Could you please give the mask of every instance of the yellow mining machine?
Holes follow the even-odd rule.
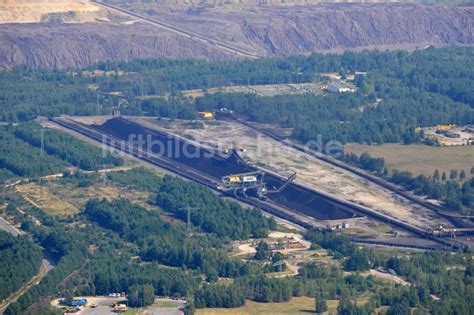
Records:
[[[280,192],[286,188],[294,179],[296,177],[296,173],[291,174],[282,186],[276,189],[267,189],[266,185],[264,181],[265,172],[261,171],[254,171],[254,172],[235,174],[228,175],[221,178],[221,183],[216,187],[220,190],[225,191],[232,191],[235,196],[241,195],[246,198],[248,197],[247,192],[251,192],[254,196],[260,199],[266,199],[266,195],[270,193],[276,193]]]

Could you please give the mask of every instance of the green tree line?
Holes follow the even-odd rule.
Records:
[[[0,300],[3,300],[16,291],[24,284],[32,278],[39,270],[43,255],[39,247],[26,237],[22,236],[14,237],[3,231],[0,231],[0,284]]]
[[[228,237],[232,239],[246,239],[250,237],[263,237],[269,229],[274,229],[276,225],[273,219],[268,219],[262,216],[258,210],[254,209],[245,209],[236,203],[217,197],[211,190],[196,183],[186,182],[171,176],[165,176],[158,192],[156,199],[156,204],[169,212],[174,213],[183,220],[187,220],[187,210],[191,209],[190,217],[192,224],[207,232],[215,233],[218,237]]]
[[[33,123],[21,124],[14,132],[15,136],[35,147],[42,148],[49,154],[67,162],[84,170],[93,170],[99,168],[103,168],[108,165],[111,166],[119,166],[123,164],[123,160],[119,157],[114,157],[109,151],[103,150],[95,146],[90,145],[76,137],[51,129],[42,128],[39,124]]]
[[[5,128],[0,128],[0,169],[5,169],[14,174],[19,176],[34,177],[43,176],[57,173],[63,171],[66,165],[64,162],[47,154],[43,154],[40,149],[31,146],[27,143],[17,138]]]
[[[385,178],[394,183],[403,187],[408,190],[413,192],[418,195],[423,195],[433,199],[441,200],[448,209],[456,211],[466,210],[470,211],[474,210],[474,178],[466,180],[465,170],[461,171],[460,179],[465,181],[461,182],[457,181],[458,177],[457,171],[451,171],[449,180],[445,174],[441,175],[436,169],[432,176],[420,175],[414,176],[410,171],[402,171],[395,169],[389,174],[383,158],[377,158],[371,157],[366,151],[359,156],[353,153],[344,154],[343,160],[351,164],[372,172],[377,175]]]

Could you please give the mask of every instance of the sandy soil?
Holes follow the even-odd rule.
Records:
[[[322,84],[318,83],[297,83],[293,84],[282,84],[260,85],[251,85],[229,86],[220,87],[214,88],[210,88],[205,91],[201,89],[192,90],[188,90],[182,91],[183,95],[194,98],[202,96],[207,92],[208,94],[225,93],[254,93],[261,96],[272,96],[286,94],[294,94],[317,93],[321,93]]]
[[[302,235],[298,233],[275,231],[271,231],[267,238],[263,239],[268,245],[273,246],[278,243],[281,244],[298,242],[301,246],[291,248],[285,245],[285,249],[277,250],[285,255],[285,264],[287,269],[281,272],[272,272],[268,276],[277,278],[297,275],[302,264],[310,262],[317,262],[323,264],[332,264],[336,262],[328,255],[327,251],[323,249],[315,250],[310,250],[311,242],[304,239]],[[259,239],[248,240],[246,243],[237,241],[234,243],[236,247],[236,253],[232,256],[237,257],[245,257],[250,258],[256,253],[256,249]]]
[[[353,174],[323,162],[313,157],[288,147],[263,135],[259,134],[245,126],[232,122],[217,122],[207,123],[203,129],[187,129],[184,123],[178,121],[172,125],[172,131],[210,147],[229,148],[245,148],[245,152],[239,154],[250,163],[266,168],[285,176],[293,172],[297,173],[296,181],[345,199],[377,210],[381,212],[419,227],[427,229],[433,229],[440,225],[450,225],[434,213],[407,200],[389,191]]]
[[[271,239],[285,239],[297,241],[299,243],[304,247],[298,248],[286,249],[287,252],[298,251],[308,250],[311,246],[311,242],[305,240],[301,234],[286,232],[274,231],[268,234],[268,239],[271,243]],[[235,256],[254,254],[256,251],[255,244],[245,243],[238,246],[238,252]]]
[[[123,187],[116,186],[109,182],[102,182],[86,188],[80,188],[67,184],[63,185],[53,180],[43,184],[33,183],[29,183],[21,185],[17,185],[15,188],[29,203],[43,210],[48,214],[61,216],[68,215],[72,215],[78,213],[88,200],[95,198],[101,199],[104,198],[111,200],[121,197],[127,198],[145,208],[150,209],[156,209],[148,204],[147,201],[150,197],[149,193],[131,190]]]
[[[271,238],[284,238],[293,239],[298,242],[304,246],[304,249],[309,249],[311,245],[311,242],[308,241],[303,239],[302,235],[300,234],[293,233],[281,232],[275,231],[277,232],[272,232],[268,235],[270,239]],[[291,251],[291,249],[287,250],[290,251]],[[302,249],[297,249],[300,250]]]
[[[384,273],[377,270],[371,269],[367,272],[367,276],[369,274],[374,276],[375,277],[380,279],[383,280],[389,281],[406,286],[410,285],[410,283],[398,276],[387,273]]]
[[[256,251],[255,247],[252,247],[251,244],[243,244],[238,246],[239,253],[236,255],[247,255],[256,253]]]
[[[0,23],[36,23],[43,22],[48,20],[48,15],[55,14],[60,14],[62,22],[71,23],[80,23],[100,21],[108,21],[107,11],[93,4],[86,0],[37,0],[33,1],[25,0],[0,0]]]

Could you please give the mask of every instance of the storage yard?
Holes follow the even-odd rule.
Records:
[[[156,298],[154,304],[144,308],[138,308],[128,307],[127,297],[124,293],[112,293],[107,296],[97,296],[75,297],[72,303],[76,306],[65,305],[61,299],[55,299],[51,302],[51,306],[63,310],[67,313],[82,315],[89,314],[99,315],[102,314],[135,314],[139,313],[144,314],[182,314],[186,301],[164,297]]]
[[[400,197],[355,175],[296,150],[258,133],[243,125],[235,122],[219,121],[219,123],[206,124],[204,129],[192,129],[179,122],[171,125],[172,131],[207,146],[213,146],[217,145],[221,148],[245,148],[245,151],[238,152],[244,159],[256,165],[261,166],[284,176],[290,173],[297,173],[296,181],[310,187],[361,205],[366,206],[424,229],[435,229],[438,225],[449,226],[450,224],[432,212],[422,207]],[[149,127],[153,120],[148,120]]]
[[[423,131],[426,138],[434,140],[437,145],[444,146],[463,146],[474,145],[474,126],[470,125],[465,126],[447,125],[439,125],[432,127],[418,128]]]
[[[281,187],[287,181],[290,172],[298,173],[297,180],[291,183],[281,192],[269,194],[264,198],[248,197],[241,194],[226,193],[234,198],[307,227],[311,226],[326,229],[331,227],[331,219],[345,219],[349,226],[351,218],[367,217],[363,225],[377,226],[380,221],[388,223],[395,230],[388,233],[379,233],[376,228],[371,229],[373,234],[360,239],[355,234],[351,238],[362,243],[368,240],[382,245],[388,239],[391,245],[396,245],[402,242],[411,247],[432,248],[439,246],[464,246],[455,241],[450,241],[430,236],[431,231],[437,229],[439,225],[450,227],[451,223],[441,217],[437,213],[410,201],[351,173],[345,171],[301,153],[271,139],[266,139],[251,129],[235,122],[213,122],[201,129],[182,129],[185,122],[178,122],[172,127],[175,132],[192,139],[206,139],[205,143],[206,147],[198,146],[196,142],[174,136],[167,131],[162,130],[150,121],[119,118],[115,118],[102,125],[89,126],[75,123],[66,119],[55,120],[55,122],[93,138],[125,151],[146,161],[215,189],[221,181],[221,176],[257,171],[265,171],[265,185],[271,189]],[[151,136],[150,141],[172,139],[182,151],[183,147],[191,153],[201,150],[207,152],[218,143],[228,145],[235,143],[235,139],[246,141],[247,145],[241,146],[225,158],[189,158],[169,152],[146,152],[132,146],[127,148],[120,147],[120,141],[127,140],[133,135],[141,134]],[[268,147],[279,148],[279,154],[262,154]],[[424,238],[419,243],[413,242],[412,232]],[[264,144],[259,143],[259,155],[254,147],[256,138]]]

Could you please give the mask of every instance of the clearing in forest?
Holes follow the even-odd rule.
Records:
[[[449,176],[449,171],[453,169],[458,170],[464,169],[468,177],[470,169],[474,166],[474,146],[460,146],[438,147],[423,145],[410,145],[394,144],[372,145],[348,144],[344,146],[346,152],[352,152],[359,155],[365,152],[369,153],[372,157],[383,157],[389,169],[407,170],[416,175],[423,174],[431,176],[436,168],[442,173],[444,170]]]

